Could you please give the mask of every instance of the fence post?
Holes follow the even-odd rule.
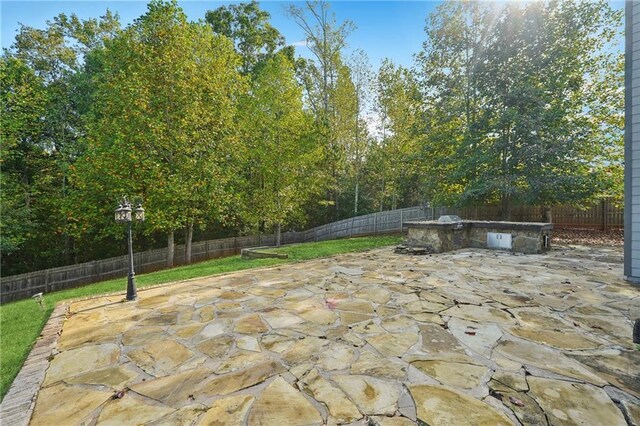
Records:
[[[375,213],[374,216],[374,235],[377,235],[377,213]]]
[[[605,231],[607,230],[607,199],[603,198],[601,202],[602,212],[602,230]]]
[[[403,211],[404,210],[400,209],[400,229],[401,233],[403,229]]]

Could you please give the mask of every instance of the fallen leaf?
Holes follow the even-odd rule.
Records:
[[[524,407],[525,403],[521,400],[512,396],[509,396],[509,402],[510,402],[515,405],[520,407]]]
[[[474,331],[465,331],[465,334],[472,336],[475,336],[476,334],[476,332]]]

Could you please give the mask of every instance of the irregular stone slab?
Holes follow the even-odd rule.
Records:
[[[205,415],[200,418],[198,425],[215,426],[238,425],[243,424],[246,415],[254,400],[254,397],[250,395],[238,395],[217,400],[212,403],[211,408],[207,411]]]
[[[540,343],[560,349],[567,350],[576,350],[595,349],[602,344],[575,331],[571,333],[566,331],[560,331],[540,329],[534,329],[518,327],[513,327],[508,331],[512,334],[523,339]]]
[[[69,379],[65,379],[65,382],[72,384],[90,384],[110,386],[115,389],[121,389],[139,375],[139,374],[123,365],[119,366],[115,366],[94,371],[92,370]]]
[[[63,384],[56,385],[44,388],[39,391],[32,417],[29,424],[36,426],[44,426],[70,424],[79,424],[84,420],[88,420],[88,416],[99,406],[111,398],[112,392],[97,391],[83,387],[67,386]],[[68,408],[73,406],[73,410]]]
[[[198,387],[197,391],[207,396],[222,395],[226,395],[255,385],[264,381],[268,378],[284,371],[284,367],[278,361],[270,361],[253,366],[247,369],[238,371],[222,376],[212,377],[206,380]]]
[[[575,383],[529,376],[527,380],[530,387],[530,392],[545,412],[553,424],[564,425],[596,424],[616,426],[625,426],[626,422],[620,411],[611,400],[604,390],[591,385]]]
[[[146,317],[142,320],[138,322],[138,325],[145,325],[143,326],[151,325],[166,326],[173,325],[177,324],[178,312],[153,312]]]
[[[477,365],[463,363],[442,361],[443,360],[418,360],[411,363],[412,365],[445,385],[458,388],[469,389],[477,387],[483,384],[490,371],[485,367]]]
[[[227,333],[230,331],[229,328],[230,323],[229,320],[219,320],[208,323],[198,335],[200,339],[208,339],[222,335]]]
[[[369,286],[361,289],[356,293],[354,295],[356,298],[368,300],[380,304],[386,304],[390,299],[391,295],[389,291],[384,288],[380,286]]]
[[[339,314],[342,325],[348,326],[365,321],[371,320],[373,317],[372,315],[359,313],[356,312],[340,311]]]
[[[629,401],[625,400],[621,402],[621,406],[622,405],[625,411],[627,416],[631,422],[631,426],[640,426],[640,404],[635,404]]]
[[[405,379],[407,375],[406,366],[402,363],[394,359],[390,358],[381,357],[367,350],[362,350],[358,359],[351,367],[350,373],[355,374],[360,374],[374,376],[378,376],[399,379]]]
[[[351,330],[356,333],[363,334],[369,334],[367,335],[386,333],[386,330],[385,330],[373,321],[367,321],[356,324],[351,327]]]
[[[370,314],[374,313],[373,307],[370,301],[366,300],[358,299],[345,299],[341,300],[338,300],[336,304],[336,309],[342,311],[346,311],[355,312],[363,314]]]
[[[640,351],[636,350],[626,350],[611,349],[600,351],[577,352],[566,354],[571,358],[589,367],[599,376],[613,384],[631,393],[640,399]]]
[[[447,305],[426,301],[420,300],[416,300],[405,305],[406,311],[410,313],[437,313],[442,311],[448,308]]]
[[[506,371],[498,370],[493,374],[492,379],[502,384],[502,385],[517,391],[528,391],[529,389],[526,379],[524,374],[517,373]]]
[[[426,354],[431,358],[444,359],[454,361],[466,361],[469,357],[467,356],[464,348],[452,334],[441,326],[436,324],[426,324],[420,326],[420,331],[422,335],[422,352]]]
[[[98,418],[98,424],[108,426],[119,426],[125,424],[144,424],[151,422],[167,415],[176,410],[160,405],[150,405],[127,394],[122,398],[113,400],[108,402],[102,410]]]
[[[233,330],[235,333],[250,334],[259,334],[268,331],[268,328],[261,318],[258,314],[252,314],[244,316],[238,319]]]
[[[264,319],[269,325],[272,328],[285,328],[297,324],[304,322],[304,320],[298,316],[283,310],[277,310],[262,314]]]
[[[365,376],[352,375],[348,376],[341,375],[339,376],[333,376],[332,380],[338,384],[342,389],[357,405],[359,409],[363,414],[372,415],[393,415],[397,408],[397,404],[400,394],[399,387],[392,381]]]
[[[318,359],[317,358],[323,348],[329,343],[327,340],[314,337],[306,337],[297,341],[283,354],[282,359],[291,366],[300,362],[308,362],[310,358]]]
[[[358,276],[363,274],[363,270],[360,268],[350,268],[337,265],[329,268],[329,271],[335,272],[337,275],[338,273],[350,276]]]
[[[130,359],[143,370],[148,373],[155,376],[169,374],[179,365],[183,363],[193,356],[193,352],[183,345],[173,340],[158,340],[148,344],[141,348],[127,353],[128,358]]]
[[[516,325],[516,320],[503,310],[488,306],[464,305],[457,305],[439,313],[440,315],[444,315],[482,323],[496,323],[506,325]]]
[[[302,381],[305,385],[303,390],[310,394],[313,398],[325,404],[330,414],[337,422],[346,423],[362,418],[363,416],[354,404],[350,402],[344,393],[338,388],[330,384],[330,382],[319,375],[317,370],[313,369],[306,375]]]
[[[266,349],[273,352],[282,353],[291,347],[298,339],[293,337],[274,333],[265,336],[261,338],[261,345]]]
[[[328,325],[332,324],[337,320],[338,316],[337,314],[326,308],[313,308],[298,313],[299,316],[305,320],[309,321],[316,324],[323,325]]]
[[[548,424],[547,418],[544,412],[533,398],[527,392],[518,392],[511,388],[493,379],[489,383],[489,387],[492,391],[491,395],[484,399],[486,403],[501,401],[503,405],[509,408],[515,415],[520,422],[525,425],[544,425]],[[526,386],[528,390],[528,385],[524,385]]]
[[[578,322],[595,334],[628,347],[631,343],[631,337],[633,330],[632,323],[625,318],[606,316],[596,316],[572,314],[568,316],[568,319]]]
[[[200,333],[204,326],[205,325],[199,324],[190,324],[182,326],[178,325],[179,326],[171,326],[168,331],[169,333],[184,339],[188,339]]]
[[[176,407],[190,400],[189,395],[195,394],[194,389],[205,379],[213,375],[212,370],[205,368],[198,368],[188,371],[138,383],[129,387],[135,392],[156,400],[161,401],[170,406]]]
[[[180,408],[179,410],[148,424],[154,426],[167,425],[190,426],[197,423],[196,422],[208,409],[208,407],[202,404],[191,404]]]
[[[451,318],[448,323],[448,330],[458,341],[477,353],[487,358],[491,356],[492,351],[498,341],[502,338],[503,334],[502,330],[496,324],[475,323],[470,321],[466,321],[458,318]]]
[[[379,426],[414,426],[415,422],[412,421],[407,418],[403,417],[389,417],[375,416],[370,418],[370,420],[374,425]]]
[[[410,331],[417,331],[418,325],[412,317],[404,315],[400,315],[389,318],[385,318],[381,323],[381,325],[387,332]]]
[[[150,342],[157,339],[165,334],[164,328],[157,326],[147,326],[143,327],[136,327],[128,329],[122,336],[122,343],[127,346],[141,346]]]
[[[279,298],[287,294],[286,290],[276,288],[260,287],[255,287],[248,290],[249,293],[258,296],[264,296],[275,299]]]
[[[196,345],[196,349],[214,359],[219,359],[223,357],[232,347],[234,341],[233,337],[226,335],[225,335],[202,341]]]
[[[258,363],[270,360],[271,359],[259,353],[248,351],[240,351],[235,353],[231,356],[223,360],[223,361],[215,371],[218,374],[223,374],[245,368],[252,365],[258,364]]]
[[[382,354],[386,356],[393,356],[400,357],[406,353],[408,349],[417,343],[419,334],[410,332],[408,333],[393,333],[395,334],[385,333],[365,338],[367,342]]]
[[[120,354],[120,350],[118,346],[114,344],[97,345],[85,346],[75,349],[62,352],[56,355],[49,365],[43,385],[47,386],[56,382],[84,373],[89,372],[109,366],[116,363]]]
[[[257,352],[261,352],[260,346],[258,341],[255,337],[249,336],[241,336],[236,339],[236,344],[238,348],[250,351]]]
[[[112,343],[116,343],[117,337],[133,325],[127,322],[117,323],[112,323],[107,326],[104,324],[95,324],[77,323],[76,321],[77,326],[65,323],[62,334],[59,338],[57,344],[58,349],[63,351],[79,347],[80,346],[89,344]]]
[[[505,414],[499,412],[487,404],[460,392],[442,386],[420,385],[410,385],[409,389],[417,407],[417,418],[429,425],[467,425],[482,426],[513,425]]]
[[[323,419],[318,411],[301,393],[296,390],[283,379],[278,377],[266,387],[253,404],[249,413],[248,424],[255,425],[271,425],[275,426],[290,425],[319,425],[323,423]]]
[[[564,376],[586,381],[601,386],[607,384],[604,380],[588,370],[579,363],[568,358],[560,352],[545,346],[521,340],[500,340],[494,351],[509,359],[518,361],[524,364],[531,365],[541,369],[550,371]]]
[[[205,323],[207,323],[215,319],[215,309],[212,305],[208,305],[203,307],[199,310],[199,314],[200,322]]]
[[[323,370],[328,371],[337,370],[341,370],[349,368],[353,362],[355,351],[353,347],[338,343],[332,343],[319,354],[316,365]]]

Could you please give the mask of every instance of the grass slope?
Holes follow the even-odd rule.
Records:
[[[56,305],[60,301],[122,291],[126,290],[126,277],[71,289],[63,290],[45,295],[46,310],[42,311],[34,301],[30,299],[14,302],[0,306],[0,400],[4,397],[32,347]],[[329,256],[343,253],[359,251],[396,244],[401,240],[399,236],[378,236],[371,237],[344,239],[314,243],[298,244],[280,248],[276,251],[290,255],[288,259],[271,259],[243,260],[238,256],[216,259],[191,265],[136,276],[136,284],[138,288],[194,278],[254,268],[265,267]]]

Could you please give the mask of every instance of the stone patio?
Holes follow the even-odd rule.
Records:
[[[633,320],[640,317],[640,289],[622,281],[622,254],[618,249],[556,248],[546,255],[523,255],[483,250],[463,250],[428,256],[397,255],[389,248],[266,269],[201,279],[140,291],[140,301],[123,303],[121,295],[72,303],[36,401],[31,425],[74,424],[189,424],[312,425],[319,424],[440,425],[575,424],[612,425],[640,424],[640,352],[631,341]]]

